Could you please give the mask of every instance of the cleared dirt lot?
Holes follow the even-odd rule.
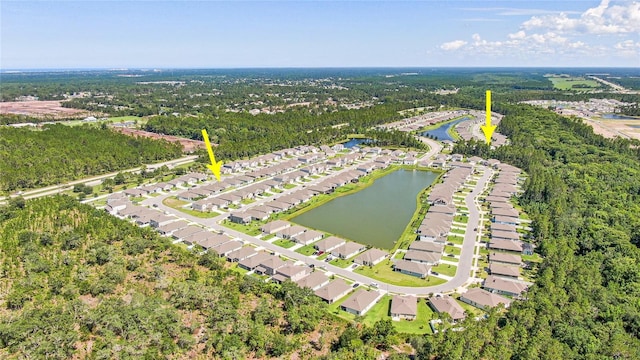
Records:
[[[170,142],[179,142],[183,148],[183,151],[187,153],[191,153],[200,148],[205,148],[205,143],[201,141],[194,140],[182,138],[176,136],[156,134],[156,133],[140,130],[128,128],[115,128],[113,129],[129,136],[136,136],[147,137],[157,139],[162,139],[166,140]]]
[[[19,101],[15,102],[0,102],[0,114],[8,114],[23,115],[40,118],[63,119],[67,118],[80,117],[88,113],[87,111],[78,109],[64,108],[61,101]]]
[[[608,138],[612,138],[618,136],[624,138],[632,138],[640,140],[640,120],[610,120],[594,118],[590,119],[583,118],[584,122],[593,127],[594,132]]]

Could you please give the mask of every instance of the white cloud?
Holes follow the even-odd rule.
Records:
[[[588,9],[578,17],[571,17],[566,13],[555,14],[542,16],[534,16],[530,19],[524,22],[522,26],[525,30],[544,29],[561,33],[582,34],[594,34],[599,35],[636,33],[640,32],[640,3],[636,2],[632,2],[621,5],[616,5],[610,6],[610,0],[602,0],[600,4],[596,7]]]
[[[462,47],[467,44],[467,42],[462,40],[457,40],[453,41],[444,43],[439,47],[442,49],[448,51],[456,50],[461,48]]]
[[[632,40],[625,40],[615,44],[614,47],[618,53],[624,56],[632,56],[640,59],[640,42],[635,42]]]
[[[459,39],[442,44],[440,48],[449,51],[455,51],[464,47],[464,52],[459,52],[459,56],[479,58],[477,55],[489,56],[485,59],[497,59],[512,58],[517,62],[530,63],[540,62],[547,64],[556,64],[553,59],[561,59],[566,63],[574,64],[583,63],[589,59],[593,61],[614,57],[632,59],[634,56],[640,60],[640,42],[628,39],[640,33],[640,2],[629,2],[612,4],[607,0],[603,0],[598,6],[587,9],[576,16],[566,12],[540,16],[534,16],[521,24],[520,28],[515,32],[507,33],[503,39],[492,34],[493,40],[478,33],[471,34],[471,40]]]

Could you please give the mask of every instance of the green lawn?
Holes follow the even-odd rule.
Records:
[[[189,209],[182,208],[177,210],[187,214],[200,218],[211,218],[220,215],[220,213],[214,211],[206,212],[202,212]]]
[[[447,241],[455,244],[462,245],[464,238],[460,236],[450,235],[447,237]]]
[[[461,248],[456,247],[452,246],[445,246],[444,254],[449,254],[460,255],[461,251]]]
[[[539,254],[535,253],[532,255],[521,255],[522,260],[524,261],[531,262],[535,262],[537,263],[542,261],[542,257]]]
[[[335,258],[329,262],[331,264],[342,268],[346,268],[352,264],[353,263],[352,260],[346,259]]]
[[[316,259],[318,260],[322,260],[326,259],[329,254],[327,253],[325,253],[321,255]]]
[[[312,245],[307,245],[295,250],[298,253],[308,256],[312,255],[316,250]]]
[[[394,257],[394,259],[403,259],[403,258],[405,254],[404,252],[397,252]]]
[[[273,242],[273,244],[284,248],[288,248],[293,247],[296,243],[293,241],[285,239],[278,239]]]
[[[244,225],[231,222],[225,219],[222,223],[223,226],[230,228],[237,231],[242,232],[249,235],[254,236],[261,234],[260,226],[259,222],[253,222],[247,225]]]
[[[244,199],[243,200],[242,198],[241,203],[246,205],[249,204],[254,203],[256,200],[248,198]]]
[[[431,270],[439,273],[440,274],[447,276],[455,276],[455,275],[457,268],[456,266],[447,264],[441,264],[439,265],[434,267],[433,266]]]
[[[274,234],[269,234],[265,236],[261,238],[261,239],[265,241],[275,238],[277,236]]]
[[[465,225],[468,221],[468,216],[458,215],[454,217],[454,221],[456,222],[465,223]]]
[[[296,187],[297,185],[289,183],[287,184],[286,184],[283,186],[285,190],[286,189],[291,189]]]
[[[465,230],[458,229],[452,228],[450,231],[451,233],[460,234],[464,235],[465,234]]]
[[[446,282],[446,280],[434,277],[428,277],[427,280],[393,271],[391,267],[392,264],[390,260],[386,260],[370,268],[367,266],[360,266],[353,271],[380,281],[402,286],[420,287],[438,285]]]
[[[437,317],[433,311],[427,304],[425,300],[419,299],[417,308],[418,312],[416,320],[412,321],[403,320],[399,321],[394,321],[393,323],[397,331],[401,333],[414,334],[431,334],[432,332],[428,322],[433,319]]]

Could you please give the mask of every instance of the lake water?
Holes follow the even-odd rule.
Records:
[[[416,198],[419,192],[429,186],[438,177],[437,173],[428,171],[398,170],[378,179],[370,186],[356,193],[337,198],[327,203],[291,219],[291,221],[301,225],[332,233],[338,236],[364,244],[387,249],[392,248],[408,224],[416,208]]]
[[[633,117],[615,114],[604,114],[603,113],[602,118],[606,119],[623,120],[640,120],[640,118]]]
[[[442,141],[448,140],[453,142],[454,140],[448,133],[449,129],[457,124],[470,118],[466,117],[448,123],[445,123],[434,129],[421,133],[422,136],[430,135],[436,139]]]
[[[362,144],[367,144],[371,142],[371,139],[365,138],[354,138],[342,144],[346,148],[353,148],[354,146],[358,146]]]

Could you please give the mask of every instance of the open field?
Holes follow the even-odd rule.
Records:
[[[636,120],[626,120],[622,119],[616,120],[612,120],[600,118],[593,118],[589,119],[583,118],[584,122],[592,127],[594,131],[594,133],[599,134],[607,138],[613,138],[617,136],[625,138],[632,138],[640,140],[640,119]]]
[[[81,117],[81,114],[88,114],[87,110],[82,110],[62,107],[62,101],[39,101],[26,101],[4,102],[0,102],[0,114],[8,114],[23,115],[40,118],[60,119]]]
[[[581,77],[550,77],[549,79],[553,84],[555,89],[564,90],[589,90],[600,87],[597,81],[593,80],[585,79]]]

